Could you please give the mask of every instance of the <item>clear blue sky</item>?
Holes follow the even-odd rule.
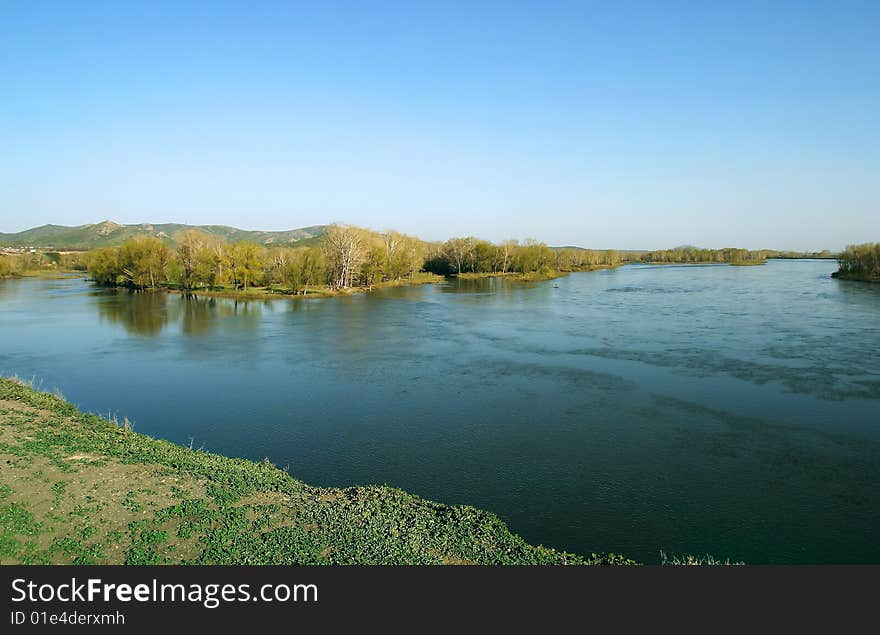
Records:
[[[281,229],[337,221],[405,231],[431,240],[469,234],[494,239],[534,237],[555,244],[626,248],[659,248],[681,244],[817,249],[880,238],[880,1],[863,2],[349,2],[58,2],[5,0],[0,12],[0,231],[16,231],[42,223],[81,224],[100,221],[216,223],[263,229]]]

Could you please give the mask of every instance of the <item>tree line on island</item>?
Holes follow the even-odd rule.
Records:
[[[499,244],[471,237],[450,239],[430,252],[422,267],[425,271],[443,276],[475,274],[517,274],[521,277],[537,277],[601,267],[612,267],[621,263],[620,255],[614,250],[591,250],[572,248],[551,248],[544,243],[531,239],[520,242],[516,240],[506,240]]]
[[[846,279],[880,282],[880,243],[867,243],[847,246],[845,250],[838,255],[839,270],[832,275],[839,278]]]
[[[460,275],[512,275],[526,279],[540,279],[564,272],[614,266],[621,262],[617,252],[568,248],[556,249],[534,240],[519,241],[509,240],[498,245],[471,237],[450,239],[444,243],[430,243],[395,231],[377,232],[347,225],[330,225],[317,245],[268,247],[247,241],[229,243],[196,231],[187,231],[178,236],[174,248],[153,237],[131,239],[119,246],[93,249],[86,258],[88,273],[99,284],[140,289],[170,287],[186,290],[229,288],[242,291],[259,287],[275,293],[300,294],[332,292],[406,282],[430,282],[441,276]]]
[[[311,290],[325,288],[335,290],[372,286],[379,281],[415,279],[421,271],[423,247],[421,241],[397,232],[378,233],[347,226],[330,226],[318,246],[267,247],[248,241],[230,243],[197,231],[186,231],[178,237],[174,249],[155,238],[138,238],[127,241],[120,246],[96,249],[89,253],[88,271],[98,284],[138,288],[175,287],[185,290],[229,288],[244,291],[261,286],[278,293],[305,294]]]
[[[688,263],[692,264],[709,263],[748,264],[765,262],[768,257],[774,256],[777,252],[769,250],[759,250],[755,251],[737,248],[709,249],[703,249],[695,247],[681,247],[677,248],[647,252],[640,257],[641,261],[651,263]]]

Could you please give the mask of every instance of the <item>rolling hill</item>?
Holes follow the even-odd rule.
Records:
[[[152,224],[148,223],[125,225],[107,220],[99,223],[71,227],[49,224],[15,233],[0,233],[0,247],[31,247],[75,250],[118,245],[130,238],[142,236],[156,237],[173,246],[176,236],[186,230],[194,229],[222,238],[229,242],[251,241],[263,245],[285,245],[307,242],[324,234],[325,226],[320,225],[282,231],[245,230],[233,227],[220,225]]]

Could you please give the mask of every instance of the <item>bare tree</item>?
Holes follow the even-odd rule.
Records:
[[[351,226],[336,224],[328,227],[323,237],[322,247],[326,258],[329,284],[333,289],[347,288],[351,287],[356,273],[365,260],[368,249],[367,242],[361,229]]]
[[[457,273],[463,273],[465,264],[470,262],[473,255],[475,240],[474,238],[469,237],[467,238],[454,238],[450,239],[445,243],[444,248],[445,253],[450,262],[454,265]]]
[[[224,242],[221,240],[216,240],[212,246],[214,252],[217,269],[215,278],[222,283],[224,279],[224,262],[226,257],[225,252],[226,251]]]
[[[403,273],[400,266],[402,253],[405,247],[406,237],[398,232],[390,230],[382,234],[382,238],[385,250],[385,264],[386,272],[389,278],[400,278]]]
[[[511,265],[513,260],[514,254],[519,244],[518,240],[513,239],[502,241],[500,247],[500,251],[502,262],[502,273],[506,273]]]

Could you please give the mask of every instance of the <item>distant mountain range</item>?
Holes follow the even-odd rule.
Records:
[[[185,230],[198,230],[224,239],[228,242],[250,241],[264,245],[308,244],[325,232],[326,226],[319,225],[283,231],[267,231],[245,230],[223,225],[190,225],[170,223],[162,224],[119,224],[108,220],[99,223],[71,227],[49,224],[15,233],[0,233],[0,247],[29,247],[77,250],[118,245],[131,238],[145,236],[155,237],[170,245],[174,244],[178,235]]]

